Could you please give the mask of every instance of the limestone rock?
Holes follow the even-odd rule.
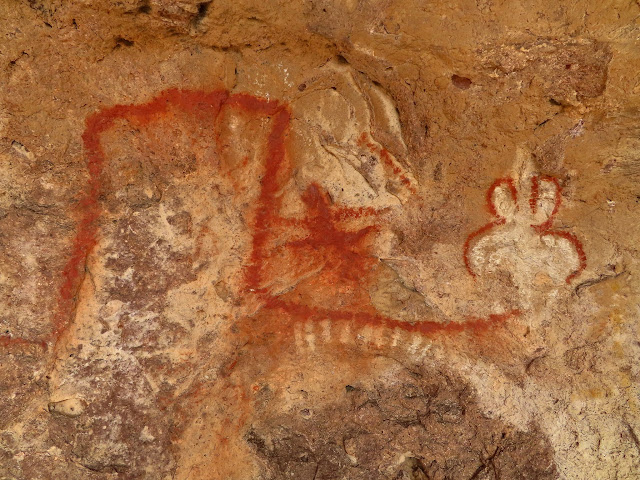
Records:
[[[21,479],[521,479],[640,479],[639,331],[640,145],[640,3],[624,2],[354,0],[256,1],[130,0],[0,2],[0,478]]]

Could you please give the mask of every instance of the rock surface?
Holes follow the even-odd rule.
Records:
[[[0,3],[0,478],[5,479],[597,479],[640,479],[639,343],[640,135],[640,3],[636,2],[341,0],[274,1],[111,0],[33,0]]]

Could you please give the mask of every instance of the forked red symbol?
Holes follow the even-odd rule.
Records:
[[[463,252],[463,257],[466,269],[474,278],[478,276],[478,272],[472,264],[471,253],[482,237],[486,238],[492,235],[500,229],[504,229],[502,243],[506,237],[515,244],[522,239],[514,234],[534,236],[540,239],[548,236],[566,240],[576,252],[578,260],[578,266],[569,273],[565,279],[568,284],[586,268],[586,256],[582,244],[575,235],[569,232],[552,228],[556,216],[560,208],[562,200],[561,186],[556,178],[549,176],[538,176],[531,177],[531,186],[528,209],[520,209],[518,202],[518,193],[514,180],[508,177],[498,178],[489,188],[486,195],[487,206],[494,219],[469,235],[464,245]],[[508,230],[511,225],[515,228]],[[514,227],[519,226],[519,231]]]

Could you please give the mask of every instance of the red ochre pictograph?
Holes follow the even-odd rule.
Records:
[[[543,175],[536,175],[531,178],[531,195],[529,199],[529,206],[532,216],[537,215],[540,196],[540,188],[541,182],[548,182],[553,188],[554,196],[552,209],[546,220],[541,223],[529,225],[534,233],[541,237],[552,236],[565,239],[572,245],[578,255],[579,266],[564,279],[569,283],[586,268],[587,260],[582,244],[575,235],[569,232],[552,229],[553,222],[560,208],[562,200],[562,190],[558,180],[554,177]],[[495,219],[486,224],[468,236],[463,246],[463,259],[468,273],[476,279],[477,274],[472,268],[469,254],[473,244],[477,238],[485,235],[495,228],[506,224],[507,218],[498,212],[495,203],[494,194],[498,188],[506,188],[517,210],[519,209],[517,190],[513,178],[504,177],[496,180],[487,191],[486,198],[487,206],[491,214]]]
[[[112,128],[119,119],[142,125],[160,119],[171,109],[211,122],[211,137],[213,142],[220,142],[220,112],[226,108],[236,109],[257,118],[270,119],[270,130],[266,143],[258,201],[250,214],[252,239],[251,250],[244,269],[244,294],[255,298],[260,302],[259,322],[253,322],[254,336],[270,332],[286,336],[294,323],[316,321],[349,322],[358,328],[366,326],[394,329],[430,336],[437,334],[478,333],[489,330],[520,314],[517,310],[484,318],[467,318],[462,322],[439,322],[427,320],[412,323],[399,321],[380,314],[371,304],[367,288],[376,280],[378,260],[372,252],[371,239],[380,227],[374,223],[382,212],[373,208],[351,208],[334,205],[319,185],[311,184],[301,196],[307,214],[301,219],[284,218],[280,213],[282,209],[281,191],[292,174],[292,164],[286,147],[292,113],[287,104],[242,93],[231,94],[224,89],[210,92],[172,89],[160,94],[148,103],[136,105],[118,105],[104,109],[88,117],[82,138],[86,155],[89,179],[79,206],[79,219],[69,259],[62,273],[63,281],[59,291],[57,308],[53,315],[51,332],[37,342],[6,336],[0,337],[0,346],[7,347],[34,343],[44,348],[56,345],[72,323],[76,306],[76,300],[88,256],[96,244],[102,209],[99,198],[104,194],[101,178],[107,160],[101,142],[102,134]],[[268,285],[281,271],[294,271],[303,264],[316,263],[319,267],[316,273],[283,294],[274,293]],[[368,141],[365,134],[358,141],[379,155],[389,174],[395,175],[411,192],[415,191],[410,179],[395,165],[387,151]],[[293,240],[278,238],[283,229],[296,229],[305,233]],[[474,237],[505,221],[499,218],[469,237],[465,246],[465,261],[469,243]],[[540,235],[555,235],[567,237],[581,250],[580,244],[571,236],[545,227]],[[355,230],[349,226],[354,219],[369,221],[370,225]],[[502,178],[491,189],[504,182],[515,192],[512,181]]]

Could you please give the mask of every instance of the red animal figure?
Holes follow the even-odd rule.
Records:
[[[87,119],[87,127],[82,137],[87,158],[88,184],[79,203],[79,219],[71,253],[63,273],[63,282],[59,292],[58,309],[54,312],[51,331],[35,342],[7,336],[0,337],[0,345],[13,346],[29,343],[56,345],[69,329],[76,306],[78,288],[85,273],[85,263],[97,240],[103,208],[100,203],[101,196],[105,194],[104,171],[108,159],[102,144],[104,135],[120,121],[128,121],[141,128],[174,110],[211,123],[211,141],[221,143],[221,113],[226,109],[236,109],[256,118],[270,119],[271,128],[262,160],[260,188],[256,204],[246,216],[252,229],[252,247],[244,269],[244,294],[253,296],[264,309],[277,311],[281,322],[290,324],[317,319],[354,323],[356,327],[367,326],[396,329],[428,335],[483,330],[501,322],[512,314],[493,315],[486,319],[470,318],[465,322],[443,322],[426,319],[415,323],[402,322],[379,314],[368,300],[367,287],[376,281],[379,262],[372,253],[371,240],[380,227],[375,223],[381,211],[370,208],[349,208],[334,205],[318,185],[312,183],[301,196],[307,213],[301,218],[289,218],[282,215],[282,189],[292,176],[292,162],[286,146],[291,114],[286,104],[245,94],[232,94],[223,90],[209,92],[174,90],[164,92],[148,103],[139,105],[119,105],[101,110]],[[282,294],[274,290],[273,282],[287,270],[304,276],[303,270],[315,270],[315,275],[296,282],[296,287]],[[398,176],[401,184],[410,184],[409,180],[392,161],[387,151],[381,148],[380,156],[388,171]],[[275,329],[283,336],[287,329],[280,325]],[[364,133],[358,143],[367,144]],[[546,235],[562,235],[547,230]]]
[[[193,174],[196,187],[220,181],[220,202],[232,209],[248,240],[235,280],[237,305],[220,332],[209,324],[200,325],[202,337],[184,340],[184,358],[174,358],[169,366],[162,361],[156,337],[142,335],[135,347],[127,346],[127,328],[134,335],[143,329],[126,325],[131,320],[124,314],[109,333],[132,360],[137,371],[169,386],[154,393],[155,406],[173,420],[172,438],[177,444],[190,445],[204,434],[213,435],[216,454],[228,456],[215,461],[219,467],[234,456],[234,449],[224,449],[248,422],[254,409],[254,397],[261,389],[260,380],[272,373],[304,324],[306,330],[340,328],[342,332],[372,330],[386,334],[388,343],[379,348],[395,347],[395,335],[420,339],[487,332],[519,314],[517,310],[481,318],[464,318],[457,322],[424,317],[414,322],[401,321],[380,313],[371,302],[370,289],[381,278],[382,266],[372,246],[378,232],[384,227],[381,208],[351,208],[335,204],[321,186],[314,182],[299,188],[293,179],[296,164],[288,146],[292,116],[289,105],[245,94],[232,94],[224,90],[209,92],[175,90],[165,91],[146,104],[108,107],[88,117],[82,138],[87,159],[88,181],[78,205],[78,220],[72,249],[66,264],[50,331],[35,341],[60,361],[54,362],[56,373],[49,388],[53,393],[60,385],[95,403],[112,385],[103,390],[87,391],[80,373],[66,379],[67,372],[76,370],[77,356],[64,355],[88,338],[74,339],[75,326],[95,321],[90,315],[75,317],[84,298],[81,289],[92,255],[101,258],[110,239],[122,270],[110,269],[108,280],[98,278],[97,302],[109,302],[134,287],[118,284],[118,275],[141,266],[138,278],[141,284],[153,277],[161,283],[171,275],[171,268],[158,272],[138,260],[155,239],[141,230],[128,236],[115,227],[123,216],[121,190],[139,186],[141,176],[118,180],[119,174],[142,163],[154,166],[151,174],[166,178],[168,186],[193,187],[185,178]],[[365,133],[357,144],[368,147],[390,174],[411,192],[415,191],[410,179],[385,150],[368,140]],[[238,156],[232,147],[230,112],[243,118],[256,155]],[[184,134],[179,148],[197,145],[201,155],[183,165],[164,150],[172,148],[170,136]],[[191,236],[195,260],[216,257],[200,239],[208,235],[206,222],[202,222],[200,233]],[[207,422],[191,426],[193,411],[206,401],[223,412],[207,418]],[[0,338],[0,347],[22,348],[34,342],[6,336]],[[185,255],[190,278],[197,277],[196,261]],[[215,356],[194,348],[202,339],[206,349],[215,343]],[[202,218],[217,214],[213,206],[204,202]],[[151,291],[150,297],[165,295],[169,287]],[[175,198],[182,200],[189,193],[183,189]],[[142,238],[135,250],[128,244]],[[158,330],[172,328],[168,320]],[[219,334],[225,341],[209,340]],[[173,287],[179,289],[183,284],[181,278]],[[257,124],[264,135],[254,134]],[[164,197],[155,208],[160,212]],[[143,363],[152,355],[155,362]],[[292,202],[299,208],[291,213]],[[153,227],[142,222],[141,229]],[[103,271],[111,268],[103,261]],[[358,359],[345,355],[349,362]],[[169,344],[174,351],[178,342]]]

